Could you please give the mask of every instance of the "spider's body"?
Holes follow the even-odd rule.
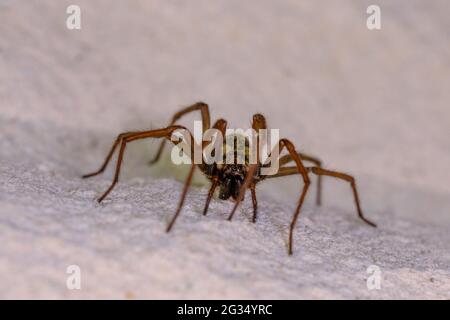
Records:
[[[246,137],[240,137],[244,143],[244,149],[241,156],[236,147],[238,143],[238,137],[234,136],[231,140],[234,144],[233,146],[227,145],[227,141],[224,141],[223,146],[223,158],[221,163],[204,164],[200,166],[200,169],[213,184],[216,178],[218,182],[219,194],[219,199],[224,200],[232,199],[233,200],[238,200],[239,192],[243,184],[249,170],[250,163],[249,162],[249,154],[250,154],[248,138]],[[257,173],[259,168],[257,168],[254,179],[260,181]],[[227,157],[232,159],[232,164],[227,163]]]
[[[208,163],[202,158],[202,163],[196,164],[191,153],[192,162],[190,171],[184,187],[180,202],[176,213],[167,227],[167,231],[171,230],[181,210],[196,167],[200,169],[211,182],[203,213],[206,215],[210,201],[216,189],[219,188],[219,198],[223,200],[231,199],[236,202],[228,220],[231,220],[238,206],[244,198],[245,193],[249,188],[252,196],[253,210],[253,222],[257,221],[257,213],[256,184],[265,179],[281,177],[291,175],[301,175],[303,186],[290,226],[288,249],[288,253],[292,255],[293,237],[293,231],[310,184],[309,174],[312,173],[318,176],[317,193],[316,201],[319,206],[321,202],[321,176],[329,176],[348,181],[352,188],[358,215],[364,221],[375,228],[375,224],[364,218],[361,210],[355,181],[352,176],[342,173],[324,169],[321,165],[321,161],[316,158],[296,151],[294,146],[288,139],[280,139],[278,143],[280,153],[284,148],[288,153],[278,159],[280,168],[275,175],[262,175],[262,170],[267,164],[258,162],[254,164],[249,162],[249,142],[246,137],[242,147],[244,152],[238,153],[237,136],[231,139],[234,148],[229,148],[225,141],[223,149],[223,161],[219,163]],[[158,161],[161,155],[166,140],[170,140],[174,131],[185,128],[175,124],[183,115],[193,111],[200,111],[202,116],[203,132],[211,128],[209,108],[205,103],[200,102],[183,109],[174,115],[171,123],[167,128],[140,132],[129,132],[120,134],[115,141],[101,168],[96,172],[83,176],[85,178],[94,176],[103,172],[111,159],[116,148],[120,145],[119,154],[113,183],[98,200],[100,202],[108,195],[118,181],[124,153],[127,143],[140,139],[151,138],[164,138],[156,155],[151,163]],[[254,114],[251,128],[256,132],[267,128],[266,120],[262,114]],[[220,131],[224,137],[226,131],[227,123],[224,119],[218,119],[212,127]],[[305,167],[303,161],[311,162],[315,166]],[[289,162],[294,162],[296,166],[287,166]],[[230,164],[229,157],[234,160]],[[227,155],[227,151],[233,153]]]

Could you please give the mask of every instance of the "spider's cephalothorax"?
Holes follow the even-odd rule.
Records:
[[[248,141],[244,144],[244,154],[234,153],[232,158],[237,162],[229,162],[206,164],[204,158],[200,164],[194,163],[194,155],[191,154],[192,163],[177,210],[167,227],[167,231],[171,230],[182,208],[194,171],[197,166],[211,182],[203,213],[206,215],[210,201],[216,189],[219,188],[219,198],[224,200],[235,199],[235,205],[227,220],[231,220],[237,208],[242,201],[247,190],[251,191],[253,207],[253,222],[256,222],[257,212],[256,184],[265,179],[281,177],[291,175],[300,175],[304,184],[290,226],[289,232],[288,253],[292,255],[293,241],[293,231],[310,184],[309,174],[312,173],[318,176],[316,203],[320,205],[321,201],[321,176],[327,176],[334,177],[348,182],[352,189],[358,215],[361,219],[373,227],[377,226],[364,217],[361,209],[355,181],[352,176],[339,172],[323,169],[319,159],[296,151],[294,146],[288,139],[280,139],[278,144],[280,153],[285,149],[289,153],[279,158],[279,171],[274,175],[262,175],[260,169],[266,165],[258,162],[254,164],[248,161],[249,156]],[[173,117],[169,126],[165,128],[147,131],[121,133],[116,139],[102,166],[95,172],[82,176],[86,178],[102,173],[111,159],[116,149],[120,146],[114,179],[111,185],[98,200],[100,202],[109,194],[118,181],[125,148],[128,143],[136,140],[148,138],[164,138],[155,157],[151,163],[155,163],[160,157],[166,140],[171,140],[172,133],[178,129],[187,129],[175,124],[182,116],[193,111],[200,111],[202,116],[203,132],[211,128],[209,108],[207,104],[199,102],[177,112]],[[251,128],[257,132],[267,128],[265,117],[260,114],[254,114]],[[218,130],[224,135],[228,123],[223,119],[218,119],[212,127]],[[313,166],[305,167],[302,161],[311,162]],[[293,162],[296,165],[286,165]],[[225,147],[225,159],[226,157],[226,145]]]

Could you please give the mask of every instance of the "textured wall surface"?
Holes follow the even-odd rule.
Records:
[[[450,298],[450,38],[449,1],[377,1],[382,9],[382,30],[370,32],[366,27],[366,8],[372,1],[289,1],[196,1],[195,7],[184,1],[55,1],[0,1],[0,298],[438,298]],[[324,179],[324,204],[316,208],[313,186],[296,229],[293,257],[287,257],[287,230],[302,184],[297,176],[267,183],[258,190],[260,214],[257,224],[249,222],[252,209],[248,198],[232,223],[225,221],[233,203],[214,200],[207,218],[201,214],[208,187],[199,183],[191,189],[186,205],[171,234],[163,230],[175,210],[182,186],[183,171],[163,162],[152,169],[146,165],[157,144],[149,141],[130,144],[120,184],[100,206],[95,200],[110,184],[113,164],[103,176],[83,181],[79,176],[98,167],[118,132],[164,126],[179,107],[202,99],[210,104],[213,118],[226,117],[231,127],[248,127],[253,113],[264,112],[271,128],[278,128],[301,149],[321,157],[327,168],[342,170],[357,176],[364,212],[380,226],[373,230],[357,219],[348,185],[331,179]],[[72,32],[65,27],[66,6],[76,2],[82,9],[82,30]],[[82,271],[82,291],[66,289],[66,267],[76,263]],[[366,289],[367,269],[371,264],[381,267],[382,283],[380,291]],[[188,127],[194,116],[183,121]]]

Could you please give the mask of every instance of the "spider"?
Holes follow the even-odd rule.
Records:
[[[253,214],[252,221],[256,222],[257,212],[256,184],[263,180],[299,174],[303,181],[303,187],[289,227],[288,254],[293,255],[293,232],[301,210],[302,205],[310,185],[310,178],[308,174],[312,173],[318,176],[316,200],[317,205],[321,205],[321,176],[327,176],[334,177],[348,182],[352,189],[358,217],[371,226],[376,227],[374,223],[365,218],[362,212],[354,177],[344,173],[328,170],[323,168],[318,158],[302,153],[297,152],[292,142],[283,138],[278,141],[279,152],[286,149],[289,153],[279,158],[279,171],[273,175],[262,175],[260,170],[264,165],[259,161],[255,164],[250,164],[246,161],[242,164],[228,164],[220,165],[216,163],[208,164],[202,159],[201,164],[195,164],[193,158],[190,168],[175,215],[171,219],[166,229],[167,233],[171,230],[181,211],[196,165],[200,170],[211,182],[204,209],[203,215],[207,214],[210,202],[216,189],[219,188],[219,198],[223,200],[232,199],[235,203],[227,220],[231,221],[237,208],[244,198],[245,192],[250,188],[253,207]],[[105,170],[118,146],[119,152],[113,182],[97,201],[100,202],[104,200],[118,182],[125,149],[128,143],[137,140],[149,138],[164,138],[160,145],[156,155],[150,163],[154,164],[160,159],[166,140],[171,140],[172,133],[178,129],[187,129],[182,126],[176,124],[180,118],[191,112],[200,111],[202,120],[202,128],[203,132],[211,128],[211,123],[209,107],[206,103],[198,102],[175,113],[169,126],[165,128],[153,130],[136,132],[126,132],[118,135],[111,149],[99,170],[83,176],[85,178],[96,176]],[[261,114],[254,114],[251,127],[257,132],[261,129],[267,129],[266,118]],[[219,119],[214,124],[212,128],[219,130],[224,136],[227,126],[227,120]],[[314,165],[305,167],[302,161],[308,162]],[[291,161],[296,165],[288,166]]]

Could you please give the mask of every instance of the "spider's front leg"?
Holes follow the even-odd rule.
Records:
[[[253,213],[252,222],[254,223],[256,222],[257,214],[257,210],[258,204],[257,206],[256,189],[256,185],[254,182],[250,187],[252,198],[253,209]]]
[[[245,193],[247,189],[251,186],[254,179],[254,176],[256,171],[258,167],[258,164],[252,164],[254,165],[250,165],[244,181],[240,188],[238,197],[237,198],[234,206],[228,218],[228,221],[231,221],[237,208],[244,198]],[[254,212],[254,221],[256,218],[256,212]],[[256,200],[256,196],[255,194],[255,198]]]
[[[253,213],[252,222],[256,222],[257,216],[257,207],[256,188],[256,184],[254,181],[254,176],[257,170],[260,165],[259,146],[259,130],[267,129],[267,123],[265,117],[261,114],[258,113],[253,115],[252,124],[252,128],[257,134],[257,138],[256,142],[257,148],[257,152],[256,156],[257,162],[256,164],[250,164],[244,182],[240,188],[238,197],[234,206],[228,218],[229,221],[231,221],[238,207],[242,201],[244,197],[246,190],[250,187],[252,195]]]
[[[210,202],[216,189],[219,185],[219,178],[217,172],[215,172],[213,177],[211,178],[212,182],[211,186],[209,190],[205,205],[203,212],[203,215],[206,215],[209,207]],[[224,137],[226,131],[227,125],[227,121],[223,119],[218,119],[213,126],[214,127],[212,128],[218,130]],[[203,162],[200,168],[205,174],[205,167]],[[203,155],[203,150],[206,145],[207,144],[202,144],[202,153]],[[202,160],[204,163],[204,159],[202,156]]]
[[[293,254],[293,232],[300,213],[300,211],[310,184],[310,180],[308,176],[307,171],[303,164],[299,155],[296,151],[294,146],[289,140],[285,139],[281,139],[279,143],[279,147],[280,153],[284,146],[288,151],[292,158],[296,164],[296,168],[298,172],[302,177],[304,184],[302,192],[299,199],[298,204],[293,216],[290,226],[289,233],[288,254],[291,255]]]
[[[292,256],[293,250],[293,232],[300,213],[301,208],[302,206],[310,184],[310,180],[306,168],[305,168],[299,155],[296,151],[294,146],[289,140],[285,139],[281,139],[278,144],[279,152],[286,148],[296,165],[295,169],[302,177],[304,184],[298,203],[291,222],[289,231],[288,254]],[[242,200],[246,189],[250,186],[253,179],[253,175],[257,168],[257,164],[250,167],[243,185],[240,190],[239,196],[234,207],[232,212],[229,217],[230,221],[236,209],[239,204]],[[255,199],[256,201],[256,194]]]

